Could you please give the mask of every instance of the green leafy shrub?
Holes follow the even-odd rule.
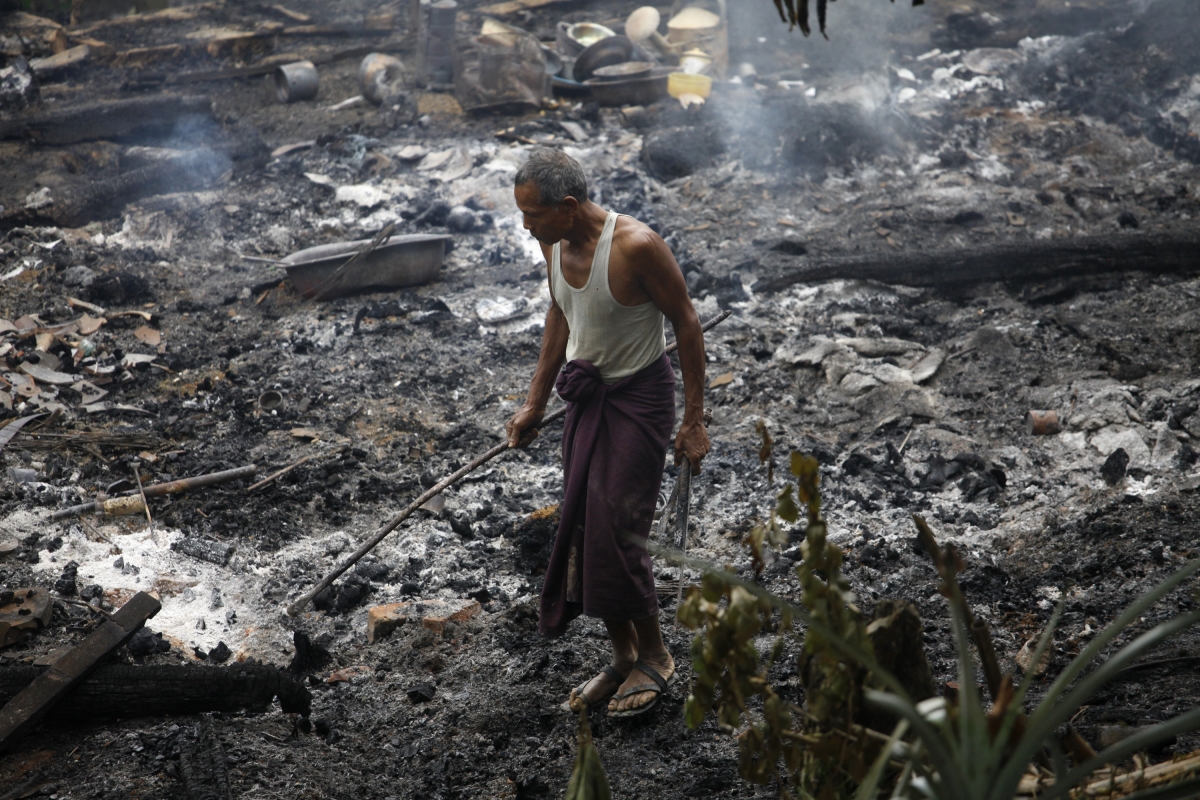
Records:
[[[770,557],[764,550],[787,542],[782,522],[798,521],[803,505],[807,515],[801,562],[796,569],[803,592],[798,606],[729,571],[663,548],[652,548],[660,556],[704,570],[700,587],[691,587],[677,613],[680,623],[699,632],[692,645],[693,689],[685,707],[685,722],[694,729],[712,711],[724,729],[738,736],[740,775],[755,784],[777,783],[781,797],[839,798],[872,800],[887,783],[892,797],[943,800],[1006,800],[1035,793],[1040,798],[1082,797],[1081,788],[1102,766],[1114,764],[1185,731],[1200,729],[1200,708],[1143,731],[1096,754],[1065,725],[1094,694],[1119,671],[1200,620],[1200,610],[1181,614],[1136,637],[1111,657],[1101,661],[1101,654],[1152,606],[1200,570],[1200,560],[1191,562],[1132,604],[1066,667],[1031,711],[1024,710],[1034,671],[1015,683],[1011,675],[989,682],[994,701],[988,709],[978,686],[972,643],[990,649],[990,636],[980,636],[956,577],[964,565],[952,545],[940,549],[923,520],[914,518],[941,577],[940,591],[949,602],[958,659],[959,696],[915,702],[897,679],[878,664],[865,623],[841,571],[841,552],[827,541],[820,506],[817,463],[794,453],[789,466],[796,483],[780,492],[769,520],[751,531],[746,541],[757,569]],[[781,659],[787,638],[803,635],[803,647],[797,666],[807,694],[804,708],[783,700],[767,680],[770,667]],[[1165,771],[1160,785],[1106,794],[1145,800],[1200,797],[1200,778]],[[863,703],[899,721],[889,736],[855,722]],[[754,645],[755,637],[771,626],[778,611],[778,635],[765,660]],[[1039,664],[1050,645],[1061,605],[1041,638],[1031,663]],[[1105,785],[1139,785],[1110,774]],[[1093,784],[1085,796],[1098,796]]]

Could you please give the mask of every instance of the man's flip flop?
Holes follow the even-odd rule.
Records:
[[[670,688],[677,680],[678,670],[673,671],[669,678],[664,679],[658,671],[643,662],[639,661],[634,664],[634,669],[639,670],[650,678],[653,682],[638,685],[625,690],[615,695],[613,699],[621,700],[634,695],[646,692],[654,692],[655,696],[647,703],[634,709],[619,711],[609,711],[608,716],[615,718],[628,718],[638,716],[647,712],[656,706],[660,696]]]
[[[586,687],[595,677],[589,678],[574,689],[568,698],[561,706],[565,711],[576,712],[572,705],[572,699],[579,698],[591,710],[598,708],[607,703],[626,679],[617,669],[610,664],[603,667],[600,672],[610,678],[615,685],[612,690],[593,701],[589,701],[583,697],[583,692]]]

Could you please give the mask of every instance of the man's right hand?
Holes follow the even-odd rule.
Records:
[[[535,426],[543,419],[545,411],[526,404],[519,408],[506,424],[506,430],[509,448],[525,447],[534,441],[540,433]]]

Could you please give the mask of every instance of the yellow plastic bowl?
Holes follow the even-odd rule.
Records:
[[[674,72],[669,74],[668,81],[668,92],[672,97],[677,99],[684,94],[694,94],[706,99],[710,96],[712,87],[712,78],[705,75],[690,74],[681,72]]]

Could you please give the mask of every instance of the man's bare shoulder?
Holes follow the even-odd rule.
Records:
[[[621,215],[618,219],[614,232],[614,245],[621,255],[629,259],[654,259],[661,255],[665,243],[660,236],[644,223],[631,217]]]

